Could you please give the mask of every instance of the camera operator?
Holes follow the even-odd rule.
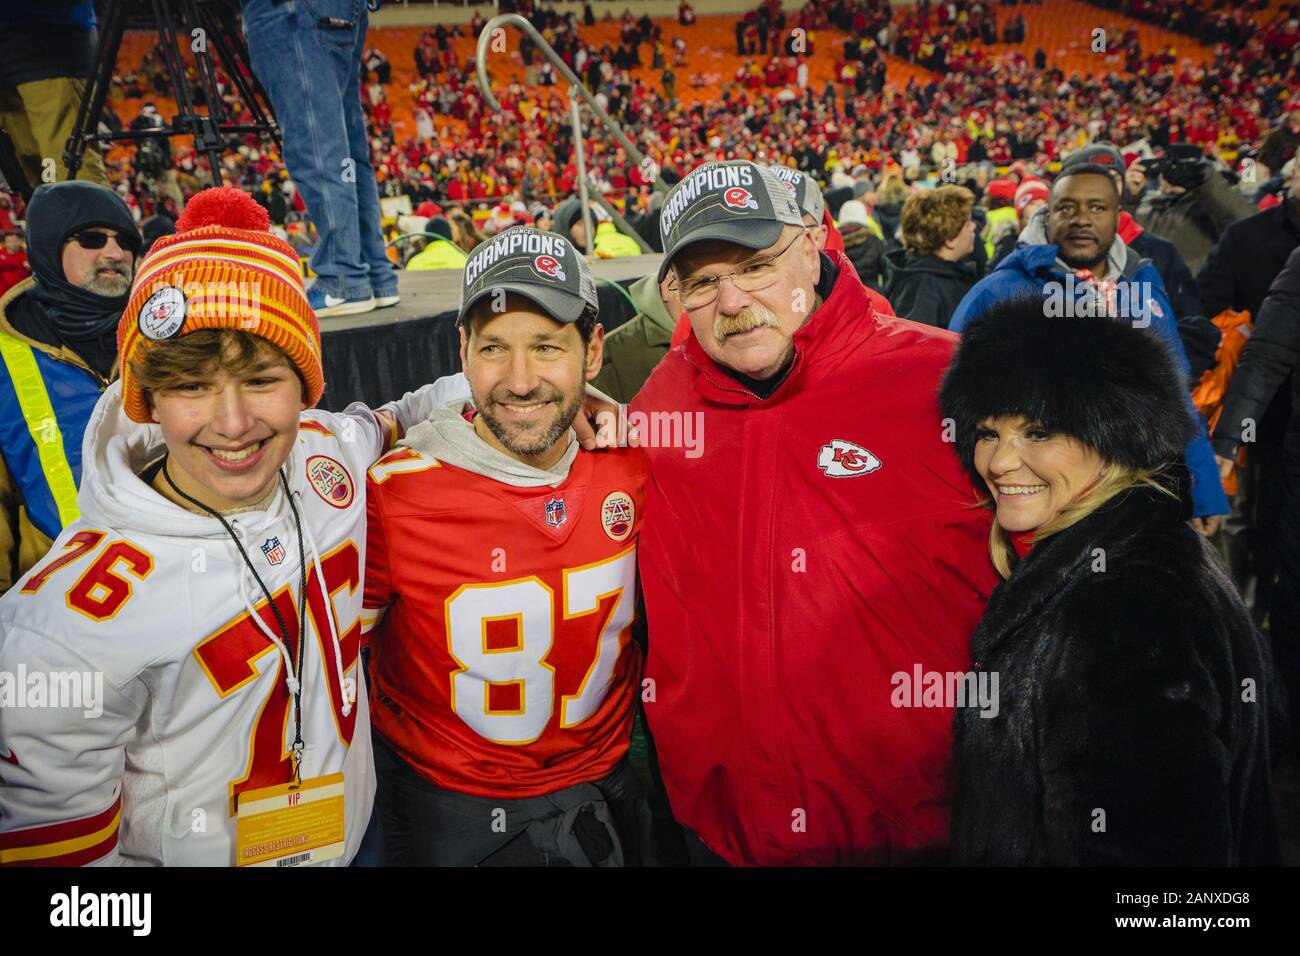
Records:
[[[136,160],[137,169],[142,172],[148,171],[150,179],[156,179],[171,163],[171,149],[167,135],[144,137],[138,141]],[[163,127],[166,123],[152,102],[148,102],[143,105],[140,113],[129,124],[130,130],[140,132]]]
[[[1133,162],[1127,169],[1123,205],[1147,231],[1174,243],[1194,275],[1199,272],[1206,258],[1228,224],[1253,214],[1256,210],[1249,201],[1234,190],[1199,148],[1189,144],[1171,144],[1163,156],[1154,160]],[[1147,193],[1152,178],[1159,183],[1158,192]]]

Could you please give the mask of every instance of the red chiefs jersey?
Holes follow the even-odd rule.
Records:
[[[537,796],[607,776],[627,751],[642,660],[630,631],[636,604],[636,561],[648,464],[640,449],[578,451],[566,480],[557,486],[519,487],[433,458],[405,446],[386,455],[369,470],[369,519],[363,627],[386,610],[370,632],[373,726],[415,770],[435,786],[479,796],[517,798]]]

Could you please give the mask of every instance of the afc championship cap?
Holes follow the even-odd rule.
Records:
[[[675,256],[685,247],[706,240],[722,240],[755,249],[768,247],[777,241],[785,225],[803,226],[802,215],[793,190],[767,168],[745,159],[701,165],[687,175],[674,187],[665,200],[659,217],[664,253],[657,280],[662,283]]]
[[[782,165],[773,165],[769,167],[777,178],[787,183],[794,189],[797,204],[803,215],[812,217],[817,225],[821,224],[824,218],[825,204],[822,192],[817,182],[804,172]]]
[[[499,290],[523,296],[538,306],[554,319],[563,323],[575,323],[587,307],[598,309],[598,298],[589,266],[573,245],[561,235],[522,225],[506,229],[476,246],[467,259],[463,274],[458,323],[463,323],[469,310],[479,301]]]

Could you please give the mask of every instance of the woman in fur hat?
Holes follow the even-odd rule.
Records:
[[[1185,385],[1160,340],[1119,321],[1095,318],[1047,318],[1038,297],[1001,302],[968,327],[941,387],[942,414],[955,422],[958,454],[997,515],[990,538],[993,561],[1006,579],[993,594],[971,643],[975,670],[997,676],[997,708],[958,707],[955,720],[952,858],[956,864],[1277,864],[1279,845],[1269,787],[1269,708],[1276,708],[1268,650],[1209,545],[1186,523],[1188,474],[1180,461],[1192,427],[1184,399]]]

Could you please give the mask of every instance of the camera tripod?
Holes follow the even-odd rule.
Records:
[[[92,143],[192,135],[197,151],[206,157],[214,185],[222,185],[221,160],[227,135],[252,133],[271,137],[278,149],[282,143],[265,95],[249,67],[249,57],[233,8],[237,0],[111,0],[96,50],[93,72],[78,110],[76,122],[65,148],[64,159],[70,179],[76,179],[85,147]],[[98,126],[113,75],[124,30],[128,25],[149,27],[158,35],[172,95],[178,111],[169,124],[145,130],[125,130],[115,133],[98,133]],[[240,98],[254,117],[251,124],[238,124],[227,114],[217,84],[211,51],[215,49]],[[189,43],[197,70],[198,84],[192,91],[177,41]]]

